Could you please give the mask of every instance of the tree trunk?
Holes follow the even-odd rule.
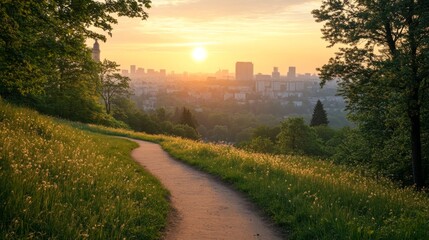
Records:
[[[105,105],[106,113],[109,114],[110,114],[110,102],[109,104],[108,100],[103,100],[105,101]]]
[[[411,129],[412,164],[413,176],[415,185],[417,190],[421,190],[424,185],[425,180],[424,175],[422,162],[421,143],[421,130],[420,113],[420,109],[418,105],[414,111],[410,113]]]
[[[423,79],[418,76],[418,72],[419,64],[417,60],[418,47],[419,43],[417,36],[419,22],[415,20],[414,16],[415,16],[416,5],[414,0],[409,0],[409,12],[406,20],[408,27],[408,40],[410,47],[411,71],[412,75],[410,86],[410,92],[408,106],[408,114],[410,119],[411,129],[411,138],[412,162],[413,176],[416,189],[420,190],[423,188],[425,181],[424,171],[422,162],[421,141],[421,104],[419,101],[420,86]]]

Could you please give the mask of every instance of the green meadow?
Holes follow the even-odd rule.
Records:
[[[166,224],[169,207],[167,199],[168,193],[157,180],[146,172],[131,159],[130,153],[137,145],[129,141],[87,132],[74,128],[55,119],[39,115],[33,111],[12,106],[0,101],[0,239],[159,239]]]
[[[373,177],[359,169],[352,170],[344,166],[340,166],[323,160],[299,156],[278,156],[251,153],[226,145],[206,143],[166,136],[141,134],[91,125],[81,125],[82,128],[98,132],[132,137],[160,143],[170,155],[195,167],[218,177],[243,193],[261,209],[292,239],[425,239],[429,239],[429,198],[427,193],[417,192],[410,188],[401,188],[387,179]]]

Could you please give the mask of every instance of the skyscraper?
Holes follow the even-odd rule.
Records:
[[[253,80],[254,76],[253,63],[251,62],[236,62],[236,68],[235,70],[236,80],[241,81],[248,81]]]
[[[131,75],[135,75],[136,71],[136,65],[131,65],[130,68],[130,73]]]
[[[279,79],[280,77],[280,72],[278,71],[278,67],[274,67],[273,70],[272,75],[272,79]]]
[[[296,76],[296,67],[291,66],[290,68],[289,66],[289,70],[287,76],[289,78],[295,78]]]
[[[97,62],[100,62],[100,49],[99,44],[96,38],[94,45],[93,43],[92,55],[92,59]]]

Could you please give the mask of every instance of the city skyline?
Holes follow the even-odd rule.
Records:
[[[279,67],[273,66],[271,73],[266,72],[251,72],[254,74],[250,74],[250,70],[253,71],[253,63],[251,62],[241,62],[239,61],[234,64],[236,65],[234,70],[230,72],[230,69],[219,69],[214,72],[191,72],[187,71],[181,72],[169,71],[168,69],[158,68],[147,68],[133,64],[127,67],[120,67],[119,71],[122,75],[127,76],[142,76],[146,74],[160,74],[160,72],[163,76],[174,75],[192,75],[194,74],[202,76],[210,76],[223,75],[228,77],[221,77],[217,80],[257,80],[259,76],[264,78],[267,76],[274,79],[287,78],[291,79],[292,78],[301,76],[310,77],[318,77],[318,74],[305,73],[296,71],[296,66],[290,66],[282,71]],[[243,63],[252,65],[252,70],[251,70],[246,67],[243,69],[239,70],[237,65],[243,64]],[[239,75],[245,74],[245,77],[237,77],[237,73]],[[248,77],[251,75],[252,77]]]
[[[136,19],[119,18],[119,24],[114,26],[113,37],[108,37],[107,42],[100,42],[101,54],[101,59],[105,58],[116,62],[121,65],[121,69],[127,69],[131,64],[153,69],[167,69],[176,72],[210,73],[222,69],[234,69],[235,62],[240,61],[253,62],[255,67],[254,73],[267,73],[272,71],[273,65],[285,70],[290,66],[296,66],[303,73],[317,73],[316,68],[322,66],[333,55],[334,49],[326,48],[327,42],[321,39],[321,24],[315,22],[310,11],[319,7],[322,1],[287,1],[273,0],[262,2],[241,0],[232,2],[223,0],[215,3],[205,0],[160,1],[153,2],[153,7],[148,10],[149,18],[146,22]],[[207,55],[206,59],[197,62],[192,52],[199,47],[205,48]],[[88,42],[89,46],[94,42]]]

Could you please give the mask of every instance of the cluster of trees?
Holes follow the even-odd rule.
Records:
[[[250,113],[238,112],[233,113],[229,114],[224,112],[218,111],[206,111],[195,113],[199,123],[198,130],[204,140],[216,142],[238,142],[249,139],[251,136],[254,128],[261,124],[262,121],[256,116]],[[278,123],[278,121],[275,117],[271,116],[265,116],[274,123]]]
[[[407,184],[414,184],[418,191],[428,184],[429,168],[429,19],[429,2],[404,0],[394,1],[370,1],[344,0],[332,1],[324,0],[320,9],[312,11],[316,21],[325,23],[322,30],[323,37],[333,46],[338,44],[341,46],[335,56],[319,70],[323,85],[330,80],[338,80],[340,84],[340,94],[346,99],[349,116],[357,125],[354,129],[347,128],[337,131],[324,127],[311,127],[305,125],[303,119],[293,118],[284,121],[276,134],[267,136],[271,129],[255,131],[254,138],[243,147],[263,152],[298,153],[314,155],[328,155],[336,162],[349,164],[353,166],[362,166],[375,172]]]
[[[170,114],[163,108],[158,109],[154,112],[146,113],[137,108],[131,100],[127,98],[122,98],[113,100],[112,116],[116,119],[126,124],[135,131],[142,131],[151,134],[160,134],[178,136],[196,140],[202,138],[196,129],[198,124],[190,110],[185,107],[181,109],[177,108],[174,114]]]
[[[387,177],[404,185],[414,185],[410,159],[401,155],[397,156],[391,155],[400,151],[404,146],[391,145],[391,154],[387,154],[386,149],[382,152],[375,153],[376,148],[367,141],[367,136],[358,128],[345,127],[340,129],[335,129],[326,125],[312,126],[306,124],[303,118],[299,117],[291,117],[282,122],[280,126],[275,127],[261,126],[257,127],[253,132],[250,140],[239,142],[235,146],[252,152],[274,154],[302,155],[311,156],[327,160],[339,164],[368,171],[371,175],[383,176]],[[379,158],[373,158],[376,153]]]
[[[339,51],[319,70],[323,83],[333,79],[340,79],[341,95],[345,97],[350,114],[350,118],[356,122],[357,127],[344,146],[349,153],[343,155],[344,159],[351,162],[356,161],[365,162],[381,171],[388,169],[402,169],[395,172],[395,176],[412,176],[412,181],[418,190],[426,185],[429,167],[429,26],[429,2],[424,0],[372,1],[343,0],[335,1],[324,0],[320,8],[312,12],[317,22],[323,22],[322,35],[332,46],[340,45]]]
[[[150,0],[104,1],[64,1],[60,0],[44,1],[28,0],[30,1],[2,1],[0,7],[0,19],[2,23],[0,27],[0,96],[7,100],[32,107],[46,114],[76,121],[101,124],[116,127],[131,128],[138,131],[176,135],[194,139],[198,139],[199,135],[196,130],[197,123],[188,109],[184,108],[182,112],[178,113],[175,119],[168,119],[162,109],[152,114],[147,114],[136,108],[134,103],[130,101],[129,78],[118,74],[118,66],[114,61],[105,60],[101,63],[97,62],[92,59],[90,51],[85,44],[87,39],[95,39],[106,40],[105,36],[92,29],[101,30],[111,35],[112,25],[117,23],[116,16],[138,17],[144,20],[148,17],[145,9],[150,7]]]
[[[334,149],[337,145],[339,141],[337,141],[337,131],[328,127],[328,119],[322,103],[318,101],[314,109],[310,126],[306,124],[302,117],[291,117],[282,122],[280,126],[274,127],[262,126],[258,127],[254,130],[251,140],[240,142],[237,146],[253,152],[277,154],[300,154],[307,155],[328,157],[333,155]]]
[[[99,33],[104,31],[111,35],[112,25],[117,23],[116,16],[138,17],[144,20],[148,17],[145,9],[150,7],[150,0],[104,1],[71,1],[55,0],[49,1],[30,0],[26,1],[1,1],[0,6],[0,77],[0,96],[7,100],[31,106],[44,113],[72,120],[113,125],[121,125],[105,110],[100,102],[100,98],[106,89],[102,89],[100,78],[103,66],[99,63],[93,61],[90,52],[85,43],[87,39],[95,39],[106,40],[105,36]]]

